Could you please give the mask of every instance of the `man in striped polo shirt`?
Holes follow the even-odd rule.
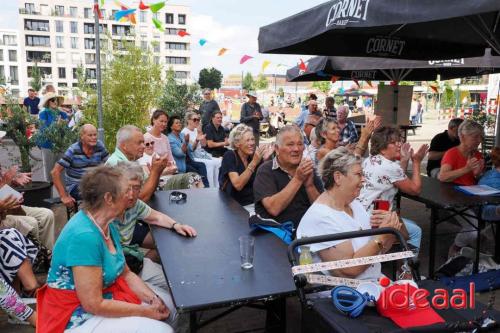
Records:
[[[88,169],[104,163],[107,159],[109,154],[101,141],[97,140],[97,130],[92,124],[84,124],[80,130],[80,140],[70,146],[59,161],[55,165],[51,172],[54,184],[60,196],[62,203],[66,206],[70,208],[74,207],[76,201],[80,200],[79,184],[82,177]],[[63,183],[61,175],[64,170],[66,171]]]

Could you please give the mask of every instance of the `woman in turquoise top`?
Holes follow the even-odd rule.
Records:
[[[123,214],[132,194],[125,179],[116,168],[108,166],[99,166],[87,173],[82,179],[80,185],[83,209],[72,218],[63,229],[55,245],[47,283],[49,289],[75,291],[80,304],[72,314],[64,332],[145,332],[149,333],[162,332],[172,332],[171,327],[159,320],[166,320],[169,313],[163,302],[138,276],[131,272],[126,264],[120,242],[120,235],[111,221]],[[111,286],[119,277],[123,278],[129,287],[143,304],[136,304],[113,300],[111,294],[102,291]]]

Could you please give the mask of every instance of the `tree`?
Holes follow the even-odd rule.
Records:
[[[252,74],[249,72],[247,72],[243,79],[242,86],[243,89],[248,91],[254,89],[254,80]]]
[[[317,89],[326,94],[327,93],[330,91],[331,86],[329,81],[315,81],[312,86],[313,88]]]
[[[162,93],[158,103],[161,108],[168,112],[169,115],[177,115],[183,118],[186,111],[192,109],[200,104],[202,100],[200,94],[200,87],[196,84],[188,85],[184,83],[178,83],[175,79],[175,71],[170,67],[166,74],[166,78]]]
[[[448,82],[445,82],[441,100],[441,104],[443,108],[447,108],[454,107],[456,103],[456,97],[452,88]]]
[[[268,88],[269,84],[269,83],[265,76],[261,73],[258,77],[256,81],[254,83],[254,87],[257,89],[264,90]]]
[[[158,97],[161,92],[162,83],[161,76],[162,69],[161,65],[155,63],[151,52],[140,48],[130,42],[122,41],[123,49],[112,52],[110,57],[106,57],[107,61],[103,64],[102,79],[103,116],[105,144],[109,151],[113,151],[115,147],[116,135],[119,128],[129,123],[142,129],[149,124],[149,112],[152,108],[157,106]],[[97,98],[95,89],[89,83],[86,87],[78,87],[88,92],[84,101],[85,109],[85,120],[97,126]],[[85,82],[85,78],[80,78],[78,83]]]
[[[42,87],[42,73],[36,62],[35,63],[31,70],[31,75],[32,79],[30,82],[31,87],[36,91],[40,91]]]
[[[211,69],[204,68],[200,71],[198,83],[202,89],[206,88],[213,89],[218,89],[221,87],[223,75],[220,71],[213,67],[209,68]]]

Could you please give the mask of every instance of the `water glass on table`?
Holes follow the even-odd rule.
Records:
[[[244,269],[249,269],[253,268],[254,249],[255,243],[255,238],[251,236],[240,236],[239,239],[240,247],[241,267]]]

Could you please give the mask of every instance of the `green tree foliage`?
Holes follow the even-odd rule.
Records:
[[[156,106],[158,97],[161,93],[162,82],[161,77],[162,66],[154,63],[153,57],[150,51],[142,49],[127,41],[121,41],[122,50],[112,52],[107,62],[102,65],[102,80],[103,116],[105,144],[109,151],[114,151],[116,134],[119,128],[129,123],[142,129],[149,124],[149,110]],[[98,116],[97,111],[97,98],[95,89],[88,84],[78,87],[87,93],[84,101],[85,113],[85,121],[97,125]],[[85,79],[80,77],[79,84],[84,85]]]
[[[42,74],[40,68],[39,68],[37,63],[35,63],[31,70],[31,75],[32,79],[30,82],[30,86],[37,92],[41,90],[42,86]]]
[[[285,92],[284,94],[284,90],[281,86],[278,90],[278,96],[282,98],[284,98]]]
[[[198,82],[201,88],[203,89],[207,88],[212,89],[218,89],[221,87],[223,75],[220,71],[213,67],[209,68],[210,69],[204,68],[202,69],[199,74],[199,78]]]
[[[258,77],[254,84],[255,89],[264,90],[268,88],[269,84],[269,83],[265,76],[261,73]]]
[[[447,108],[454,107],[456,103],[456,97],[454,92],[452,88],[449,83],[445,82],[443,91],[441,99],[441,104],[443,108]]]
[[[248,73],[244,76],[242,84],[242,88],[246,90],[251,90],[255,89],[254,84],[254,80],[252,75],[250,72],[246,72]]]
[[[159,107],[167,111],[169,115],[177,115],[183,117],[187,110],[192,110],[201,103],[202,99],[200,95],[200,87],[196,84],[186,85],[188,84],[176,82],[175,73],[171,67],[166,73],[166,78],[162,93],[158,103]]]
[[[331,87],[330,82],[328,81],[315,81],[312,86],[314,88],[319,90],[324,93],[328,93]]]

